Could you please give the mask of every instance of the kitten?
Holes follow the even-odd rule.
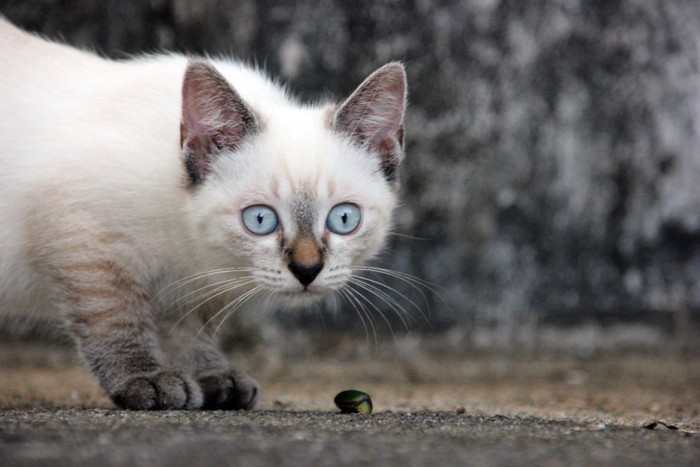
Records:
[[[397,169],[403,155],[403,120],[406,98],[406,79],[402,64],[390,63],[373,72],[343,104],[302,105],[262,74],[235,61],[190,59],[176,54],[112,61],[24,33],[0,17],[0,251],[0,308],[24,315],[52,313],[65,323],[88,367],[117,406],[128,409],[251,409],[260,392],[254,379],[231,366],[217,346],[212,331],[234,310],[270,299],[285,306],[305,306],[347,285],[354,268],[378,253],[386,238],[397,199]]]

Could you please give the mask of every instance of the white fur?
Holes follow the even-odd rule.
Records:
[[[94,255],[93,240],[119,233],[114,254],[155,294],[158,289],[188,275],[223,267],[253,267],[256,282],[285,303],[303,303],[343,285],[350,275],[350,267],[371,257],[382,247],[396,200],[394,191],[378,171],[378,160],[329,128],[330,106],[301,106],[260,73],[233,61],[211,61],[260,119],[264,130],[235,153],[218,159],[202,186],[188,190],[180,145],[181,91],[187,58],[177,55],[150,57],[127,61],[111,61],[24,33],[0,18],[0,311],[25,313],[57,312],[49,270],[63,266],[60,256],[70,256],[72,263]],[[324,236],[326,214],[337,203],[352,202],[361,207],[363,219],[358,232],[345,236],[329,234],[329,252],[324,269],[306,292],[292,275],[278,251],[278,240],[274,235],[261,237],[248,233],[241,223],[240,210],[255,203],[269,205],[278,212],[286,239],[296,234],[290,205],[300,191],[312,190],[316,200],[317,238]]]

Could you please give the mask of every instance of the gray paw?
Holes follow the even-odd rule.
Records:
[[[245,373],[237,370],[231,370],[227,372],[208,373],[199,376],[198,379],[204,398],[204,402],[202,408],[207,409],[234,410],[249,410],[254,408],[259,394],[259,386],[257,382]]]
[[[116,405],[123,409],[138,410],[198,409],[202,404],[202,394],[198,385],[190,377],[171,371],[158,371],[156,372],[135,375],[118,384],[110,394],[110,396]]]

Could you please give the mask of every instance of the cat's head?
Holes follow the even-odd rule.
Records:
[[[391,225],[392,212],[397,202],[398,167],[403,155],[403,120],[406,101],[406,78],[403,66],[398,63],[387,64],[370,75],[343,104],[301,106],[286,98],[246,101],[213,65],[194,60],[188,64],[184,80],[181,141],[198,242],[212,257],[212,267],[243,267],[252,284],[290,306],[304,305],[340,288],[348,281],[355,268],[375,255],[383,245]]]

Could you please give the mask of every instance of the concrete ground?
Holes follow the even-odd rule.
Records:
[[[467,357],[388,353],[370,357],[311,357],[297,360],[242,358],[243,367],[263,384],[263,397],[258,409],[251,412],[129,412],[116,410],[68,349],[8,343],[0,344],[0,465],[168,465],[468,465],[700,465],[700,360],[697,356],[634,354],[582,358],[478,355]],[[368,416],[339,414],[332,401],[337,392],[352,387],[371,393],[375,412]]]

